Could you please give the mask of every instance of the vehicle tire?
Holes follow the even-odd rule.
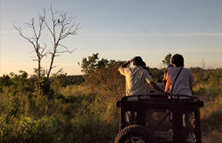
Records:
[[[115,140],[115,143],[155,143],[155,141],[151,134],[148,130],[148,129],[140,125],[132,125],[128,126],[121,130],[117,136]]]

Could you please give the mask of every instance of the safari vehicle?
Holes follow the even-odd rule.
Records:
[[[191,143],[201,143],[200,114],[200,107],[204,107],[204,103],[195,97],[180,95],[176,95],[172,96],[161,94],[152,93],[148,95],[125,96],[121,100],[117,102],[117,107],[120,107],[121,116],[120,117],[120,130],[115,140],[115,143],[180,143],[184,142]],[[182,97],[185,99],[180,99]]]

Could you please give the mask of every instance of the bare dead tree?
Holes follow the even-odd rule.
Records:
[[[47,79],[49,79],[51,71],[54,67],[53,65],[54,63],[55,57],[59,56],[59,54],[68,52],[71,53],[75,50],[71,51],[65,45],[61,44],[61,40],[65,39],[67,37],[72,35],[73,36],[77,34],[77,30],[79,29],[79,25],[75,25],[75,23],[73,23],[74,17],[67,17],[67,13],[63,13],[54,12],[51,6],[50,10],[51,14],[52,28],[45,20],[44,22],[51,35],[53,39],[53,50],[49,53],[51,56],[51,60],[47,74]],[[59,15],[60,18],[55,18]],[[63,50],[60,51],[61,47]]]
[[[43,14],[38,14],[38,18],[39,22],[37,27],[35,24],[34,18],[33,17],[30,23],[26,23],[29,29],[30,28],[31,29],[33,33],[33,37],[29,37],[23,34],[23,33],[22,29],[14,25],[15,29],[19,32],[20,36],[28,41],[33,46],[36,56],[37,57],[33,60],[38,62],[37,74],[39,80],[43,75],[41,74],[42,70],[41,63],[44,57],[45,57],[50,54],[51,58],[51,59],[49,63],[49,68],[44,71],[46,74],[47,81],[49,82],[51,72],[54,67],[54,62],[56,57],[63,53],[71,53],[75,50],[70,51],[69,48],[62,44],[61,45],[61,41],[69,36],[73,36],[77,34],[77,30],[79,29],[79,25],[77,23],[77,25],[72,21],[76,18],[74,17],[67,17],[67,13],[60,13],[56,11],[53,10],[52,5],[49,10],[50,12],[51,19],[47,21],[46,15],[46,11],[47,10],[43,9]],[[48,49],[46,44],[40,42],[40,37],[41,39],[43,30],[48,30],[51,36],[52,36],[53,44],[51,50]],[[61,72],[61,69],[58,71]]]

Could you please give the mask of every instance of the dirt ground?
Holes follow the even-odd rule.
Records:
[[[210,136],[209,138],[206,134],[202,133],[202,143],[211,143]],[[210,103],[211,102],[206,96],[202,96],[197,98],[201,99],[200,100],[204,101],[204,105],[206,105]]]
[[[211,143],[211,141],[209,137],[202,135],[202,143]]]

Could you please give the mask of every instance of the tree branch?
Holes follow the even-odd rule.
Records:
[[[25,39],[30,43],[31,43],[34,48],[34,51],[36,55],[36,58],[32,61],[37,61],[38,63],[38,79],[39,77],[39,80],[42,75],[40,73],[42,69],[41,70],[41,65],[42,59],[48,55],[49,53],[51,56],[51,60],[49,64],[49,68],[44,71],[47,75],[47,80],[49,80],[49,78],[51,71],[54,67],[53,65],[54,63],[55,58],[59,56],[62,53],[71,53],[75,51],[77,49],[71,50],[66,46],[60,43],[62,40],[69,36],[73,36],[77,34],[77,30],[80,30],[79,25],[75,25],[74,21],[75,17],[67,17],[67,13],[57,13],[59,12],[53,10],[52,5],[49,10],[50,12],[51,20],[47,21],[46,16],[46,11],[43,7],[43,12],[42,14],[38,13],[38,25],[36,25],[35,20],[36,19],[32,18],[30,23],[25,23],[29,29],[30,28],[32,30],[33,34],[31,38],[28,37],[23,34],[22,29],[14,25],[15,29],[19,32],[20,36]],[[42,33],[45,27],[52,37],[53,42],[53,46],[52,50],[48,51],[46,51],[48,47],[45,43],[40,43],[40,41],[42,37]]]

